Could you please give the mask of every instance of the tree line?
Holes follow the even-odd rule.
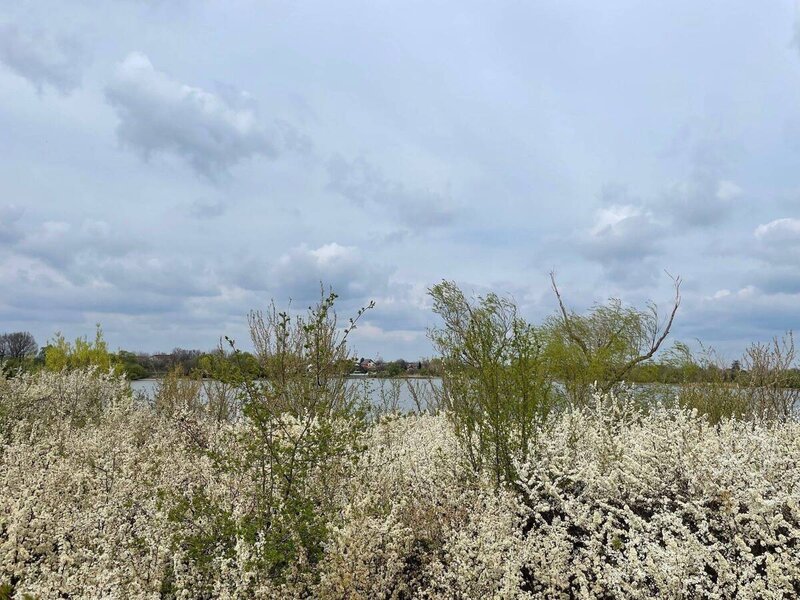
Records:
[[[680,279],[674,279],[674,298],[665,317],[660,319],[654,303],[642,308],[631,307],[614,297],[581,314],[567,308],[553,273],[550,281],[558,309],[540,325],[531,324],[522,319],[513,300],[494,294],[470,298],[453,282],[444,281],[431,287],[430,294],[434,302],[434,312],[443,319],[445,326],[428,332],[438,356],[417,361],[373,359],[349,357],[336,372],[384,377],[420,376],[441,377],[446,366],[476,366],[488,360],[508,368],[523,354],[529,364],[545,370],[548,382],[559,382],[573,398],[585,396],[593,384],[606,392],[618,383],[683,385],[734,383],[751,386],[768,356],[782,363],[780,385],[789,389],[800,389],[800,371],[795,364],[794,340],[791,334],[766,344],[751,344],[742,359],[725,364],[712,349],[701,346],[700,352],[693,352],[687,344],[677,341],[669,348],[662,348],[680,305]],[[231,350],[222,342],[212,351],[178,348],[166,353],[147,353],[124,350],[110,351],[98,323],[93,340],[81,336],[71,343],[60,332],[40,348],[31,332],[21,331],[0,334],[0,365],[8,374],[45,368],[53,371],[92,365],[104,370],[112,369],[132,380],[173,374],[210,377],[220,361],[231,360]],[[262,378],[265,374],[255,355],[246,351],[238,351],[237,362],[249,373]]]
[[[112,369],[132,380],[161,377],[170,373],[186,376],[211,376],[215,365],[221,360],[230,360],[230,351],[221,344],[213,350],[186,349],[178,347],[169,352],[157,353],[134,352],[121,349],[116,352],[110,351],[103,335],[102,329],[98,324],[93,341],[85,336],[70,342],[60,332],[40,348],[31,332],[13,332],[0,334],[0,364],[10,375],[17,371],[32,371],[44,368],[55,371],[92,365],[104,370]],[[441,360],[435,358],[412,361],[401,359],[390,361],[362,358],[358,360],[346,360],[342,370],[349,374],[361,374],[379,377],[421,376],[436,377],[441,375]],[[265,375],[251,352],[241,351],[237,359],[247,370],[258,376]]]

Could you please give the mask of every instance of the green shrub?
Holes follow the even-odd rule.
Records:
[[[222,429],[220,434],[231,439],[205,454],[212,460],[219,477],[232,478],[251,491],[253,497],[248,507],[235,513],[200,488],[177,496],[170,514],[174,521],[196,523],[190,535],[177,538],[178,547],[189,550],[189,557],[200,571],[213,569],[205,557],[232,552],[239,541],[255,549],[246,567],[281,582],[289,569],[302,565],[312,567],[321,559],[334,504],[329,492],[353,465],[361,448],[360,436],[366,424],[365,399],[355,387],[346,385],[344,377],[353,362],[345,342],[365,308],[340,332],[334,307],[336,295],[330,292],[300,317],[276,310],[274,303],[266,313],[251,312],[249,323],[259,369],[253,370],[232,341],[233,354],[204,361],[210,373],[235,386],[244,419],[235,430]],[[213,406],[205,415],[224,423]]]
[[[91,367],[96,367],[99,372],[107,372],[114,367],[119,373],[122,369],[117,365],[113,354],[108,351],[108,347],[103,335],[101,326],[97,323],[94,341],[90,341],[85,337],[78,337],[73,344],[66,340],[62,333],[57,333],[54,338],[44,349],[45,359],[44,363],[47,370],[54,371]]]
[[[443,359],[442,406],[465,450],[473,469],[478,472],[486,470],[492,473],[497,484],[516,482],[516,462],[525,460],[530,442],[552,408],[555,397],[549,372],[543,356],[542,336],[539,331],[519,316],[515,302],[492,293],[470,302],[454,282],[443,281],[430,289],[434,312],[441,317],[444,326],[430,329],[429,336]]]
[[[684,377],[677,389],[677,401],[682,407],[696,410],[701,414],[706,415],[713,424],[727,418],[787,421],[795,416],[800,393],[795,384],[796,354],[792,332],[780,338],[775,338],[769,343],[754,343],[748,347],[742,360],[733,362],[737,369],[726,368],[713,349],[702,348],[696,357],[685,344],[676,344],[667,357],[669,364],[678,367]]]

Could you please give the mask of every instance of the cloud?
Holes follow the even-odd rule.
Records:
[[[86,263],[125,255],[138,246],[132,237],[114,229],[105,221],[87,219],[77,226],[64,221],[46,221],[31,229],[26,236],[18,241],[17,250],[24,255],[37,258],[48,265],[80,277],[90,276],[92,272],[82,270]]]
[[[348,160],[337,154],[328,161],[328,189],[346,198],[355,205],[361,208],[377,209],[391,215],[391,219],[403,223],[413,230],[444,226],[453,222],[458,215],[451,200],[445,195],[429,190],[411,190],[401,183],[390,180],[378,169],[363,159]]]
[[[148,315],[162,315],[166,323],[176,317],[217,328],[215,335],[226,333],[227,321],[243,322],[247,310],[263,303],[264,292],[281,303],[290,299],[301,309],[319,299],[320,282],[339,293],[341,314],[348,316],[374,298],[383,297],[392,314],[406,309],[405,296],[392,297],[389,280],[392,270],[376,262],[373,256],[354,247],[332,242],[317,247],[300,245],[273,260],[246,262],[235,280],[231,280],[231,264],[218,257],[206,259],[152,249],[105,221],[87,220],[76,223],[52,220],[34,224],[25,236],[15,231],[7,248],[7,259],[0,262],[0,316],[30,319],[30,311],[49,311],[54,322],[68,322],[136,318]],[[20,209],[0,209],[1,223],[15,223],[21,214]],[[386,323],[378,321],[376,326],[386,329]]]
[[[759,225],[752,230],[750,244],[745,238],[739,242],[750,260],[734,266],[739,284],[733,287],[724,286],[714,292],[706,292],[696,310],[698,317],[693,316],[690,325],[696,329],[695,335],[719,335],[722,330],[731,328],[735,331],[748,332],[743,338],[763,337],[763,332],[771,328],[775,331],[795,328],[797,319],[795,307],[800,297],[800,219],[786,217],[773,220]]]
[[[651,280],[656,272],[648,259],[661,253],[660,242],[665,234],[665,229],[652,212],[643,207],[632,204],[613,204],[599,209],[595,213],[593,226],[578,238],[578,248],[586,259],[601,264],[607,275],[616,282],[634,286],[644,280]]]
[[[332,288],[343,300],[373,297],[386,289],[389,271],[375,263],[371,255],[352,246],[344,246],[334,242],[313,249],[303,245],[293,249],[279,258],[271,269],[271,281],[275,287],[294,299],[304,302],[318,298],[321,283]]]
[[[116,132],[121,143],[139,153],[145,160],[155,153],[173,153],[188,162],[195,171],[211,179],[215,179],[243,160],[259,156],[276,158],[283,149],[301,147],[304,139],[285,123],[281,123],[270,129],[259,121],[253,98],[245,93],[226,88],[214,93],[184,84],[155,69],[146,55],[132,52],[117,68],[114,80],[106,87],[106,97],[121,119]]]
[[[737,183],[724,177],[724,145],[717,135],[704,136],[687,143],[690,147],[686,149],[689,155],[690,170],[685,180],[675,183],[662,197],[656,209],[670,216],[675,225],[682,228],[706,228],[720,223],[727,219],[736,208],[743,191]]]
[[[80,43],[69,37],[61,37],[55,38],[40,31],[23,32],[13,24],[0,25],[0,61],[16,74],[26,79],[41,93],[47,85],[66,96],[80,86],[83,71],[88,61],[86,53]]]
[[[757,243],[756,251],[759,257],[770,264],[787,264],[796,265],[800,259],[800,219],[792,218],[780,218],[757,226],[753,233]]]
[[[0,206],[0,246],[7,245],[12,245],[19,241],[24,236],[18,225],[18,223],[23,213],[22,209],[14,205]]]
[[[375,233],[369,236],[369,243],[384,246],[400,244],[406,241],[413,232],[406,228],[400,229],[393,229],[383,233]]]
[[[603,185],[598,196],[598,200],[601,206],[626,205],[637,205],[641,204],[641,200],[631,195],[629,188],[625,185],[617,182],[610,182]]]
[[[706,139],[691,142],[690,158],[691,169],[686,179],[674,184],[667,191],[654,199],[643,200],[630,194],[627,186],[610,182],[602,188],[598,198],[600,207],[595,213],[593,226],[577,238],[578,247],[585,258],[602,265],[606,275],[613,281],[630,287],[652,279],[663,265],[656,265],[653,257],[664,253],[665,242],[683,237],[682,243],[694,232],[703,231],[707,239],[711,227],[717,226],[734,212],[744,192],[738,184],[722,176],[720,144]]]
[[[72,320],[81,320],[74,315],[99,314],[135,315],[150,314],[165,314],[181,309],[185,304],[183,299],[176,301],[165,296],[144,291],[134,293],[129,289],[123,289],[108,285],[96,285],[53,284],[48,287],[33,284],[21,278],[2,278],[3,284],[13,286],[14,294],[7,297],[5,304],[13,309],[40,312],[50,312],[55,306],[61,314],[58,319],[63,320],[65,315],[72,315]]]
[[[727,218],[735,205],[735,200],[741,196],[742,190],[737,184],[731,181],[720,179],[710,173],[697,172],[689,180],[675,185],[664,197],[663,202],[665,211],[672,216],[673,220],[678,226],[703,228],[715,225]]]
[[[426,333],[424,330],[387,330],[368,320],[358,325],[354,339],[360,340],[378,341],[391,344],[404,343],[410,343],[425,337]]]
[[[190,208],[189,208],[191,215],[199,219],[209,219],[221,216],[227,210],[227,204],[219,199],[197,199],[190,203]]]
[[[765,224],[761,224],[755,229],[754,234],[757,239],[771,243],[784,243],[788,242],[794,244],[800,243],[800,219],[790,218],[781,218],[772,221]]]
[[[332,242],[315,247],[301,244],[271,262],[256,260],[247,261],[229,288],[254,295],[249,308],[263,305],[264,296],[273,298],[281,308],[291,299],[293,309],[302,311],[319,299],[321,284],[337,293],[339,297],[335,307],[343,322],[374,299],[376,306],[361,321],[351,341],[363,352],[381,352],[394,356],[420,356],[420,346],[425,344],[426,329],[431,320],[431,311],[425,303],[427,297],[424,287],[391,280],[393,270],[377,262],[373,254],[352,246]]]
[[[133,314],[158,312],[163,313],[175,310],[184,304],[184,291],[171,297],[153,290],[152,281],[159,274],[150,272],[148,280],[135,280],[116,268],[120,280],[113,282],[107,280],[103,274],[104,264],[99,260],[89,265],[90,271],[82,276],[76,276],[67,269],[58,269],[34,257],[18,254],[0,266],[0,288],[6,293],[0,294],[0,304],[21,311],[58,312],[60,316],[52,318],[64,319],[68,313],[100,313]]]
[[[706,342],[715,342],[721,340],[738,341],[733,345],[742,348],[752,341],[763,340],[787,330],[797,330],[800,325],[800,318],[796,309],[800,294],[787,291],[768,292],[753,285],[747,285],[735,290],[722,289],[713,294],[700,298],[688,299],[680,321],[681,329]]]
[[[768,294],[778,294],[782,293],[793,294],[800,294],[800,268],[793,265],[776,265],[771,267],[761,268],[751,274],[750,280],[761,290]]]
[[[146,295],[175,298],[209,297],[219,294],[219,286],[214,269],[205,263],[183,255],[167,256],[156,254],[132,236],[101,220],[85,220],[77,225],[62,221],[45,221],[32,228],[26,236],[18,238],[11,247],[13,255],[9,263],[11,272],[38,274],[38,285],[44,288],[62,286],[76,294],[87,289],[87,305],[94,304],[91,295],[97,290],[103,291],[103,297],[109,297],[108,288],[123,291],[133,296]],[[25,269],[16,269],[23,264]]]
[[[614,205],[598,210],[595,214],[595,225],[589,230],[588,248],[593,255],[600,259],[619,259],[636,258],[655,253],[656,237],[652,234],[659,228],[652,213],[638,206],[629,205]]]
[[[602,189],[599,198],[601,207],[595,211],[592,226],[580,241],[583,253],[588,258],[602,262],[628,262],[657,254],[661,251],[658,246],[660,240],[666,232],[658,216],[637,198],[631,195],[625,186],[618,184],[607,184]]]
[[[719,201],[725,202],[733,200],[739,197],[744,191],[734,182],[726,180],[720,180],[717,184],[717,188],[715,196]]]
[[[226,269],[232,276],[226,283],[248,291],[265,292],[277,300],[291,299],[305,305],[320,298],[320,283],[337,293],[343,302],[362,302],[374,298],[386,290],[392,269],[377,262],[374,256],[355,247],[332,242],[315,248],[304,244],[295,247],[273,260],[266,260],[255,257],[239,261],[238,267]]]

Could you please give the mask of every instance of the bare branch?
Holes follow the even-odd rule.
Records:
[[[675,293],[672,310],[663,330],[660,336],[656,338],[654,332],[654,340],[646,353],[631,360],[627,363],[618,371],[613,379],[619,381],[635,366],[653,357],[669,334],[676,314],[681,302],[680,287],[682,281],[680,276],[673,276],[667,272],[667,274],[673,281]]]
[[[591,360],[591,357],[587,345],[573,330],[571,326],[569,317],[555,280],[555,272],[551,270],[550,276],[552,288],[557,298],[562,316],[564,321],[565,329],[571,340],[577,344],[583,353],[587,360]]]

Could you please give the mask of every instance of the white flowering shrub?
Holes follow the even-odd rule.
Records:
[[[366,448],[351,480],[342,494],[343,515],[335,521],[322,570],[319,595],[330,598],[413,597],[416,590],[427,587],[426,567],[440,548],[445,535],[466,511],[470,486],[460,479],[460,448],[447,422],[439,416],[385,418],[374,425],[366,442]]]
[[[514,467],[521,477],[515,486],[497,488],[491,474],[476,474],[464,459],[464,450],[445,416],[422,415],[379,419],[346,443],[360,450],[307,466],[289,512],[262,503],[267,462],[253,462],[253,422],[223,423],[191,410],[164,415],[132,400],[124,383],[114,377],[79,371],[59,374],[45,373],[0,381],[3,437],[0,449],[0,598],[157,598],[796,598],[800,593],[800,424],[723,421],[713,425],[692,411],[659,408],[646,413],[612,399],[552,416],[531,440],[526,462]],[[290,445],[308,423],[287,418],[273,432]],[[353,433],[347,423],[332,421],[324,439],[341,440]]]
[[[796,422],[778,426],[727,420],[715,426],[687,411],[659,409],[646,416],[620,420],[613,412],[572,411],[554,422],[546,434],[539,437],[523,476],[526,510],[520,559],[524,573],[524,588],[535,597],[569,597],[760,598],[792,598],[800,594],[800,513],[797,506],[800,499],[800,427]]]
[[[165,483],[166,466],[175,454],[168,435],[152,435],[136,414],[112,411],[97,425],[76,430],[67,425],[46,430],[34,428],[28,437],[22,436],[4,447],[0,469],[3,485],[0,507],[0,576],[17,589],[42,599],[66,594],[70,597],[141,597],[158,590],[165,562],[170,561],[169,534],[157,505],[157,489]]]
[[[125,380],[109,372],[100,371],[94,367],[60,372],[43,371],[35,374],[23,372],[12,378],[0,378],[0,433],[7,436],[15,426],[21,423],[36,423],[44,425],[54,422],[67,422],[78,426],[99,418],[105,410],[129,401],[131,396],[129,387]]]

